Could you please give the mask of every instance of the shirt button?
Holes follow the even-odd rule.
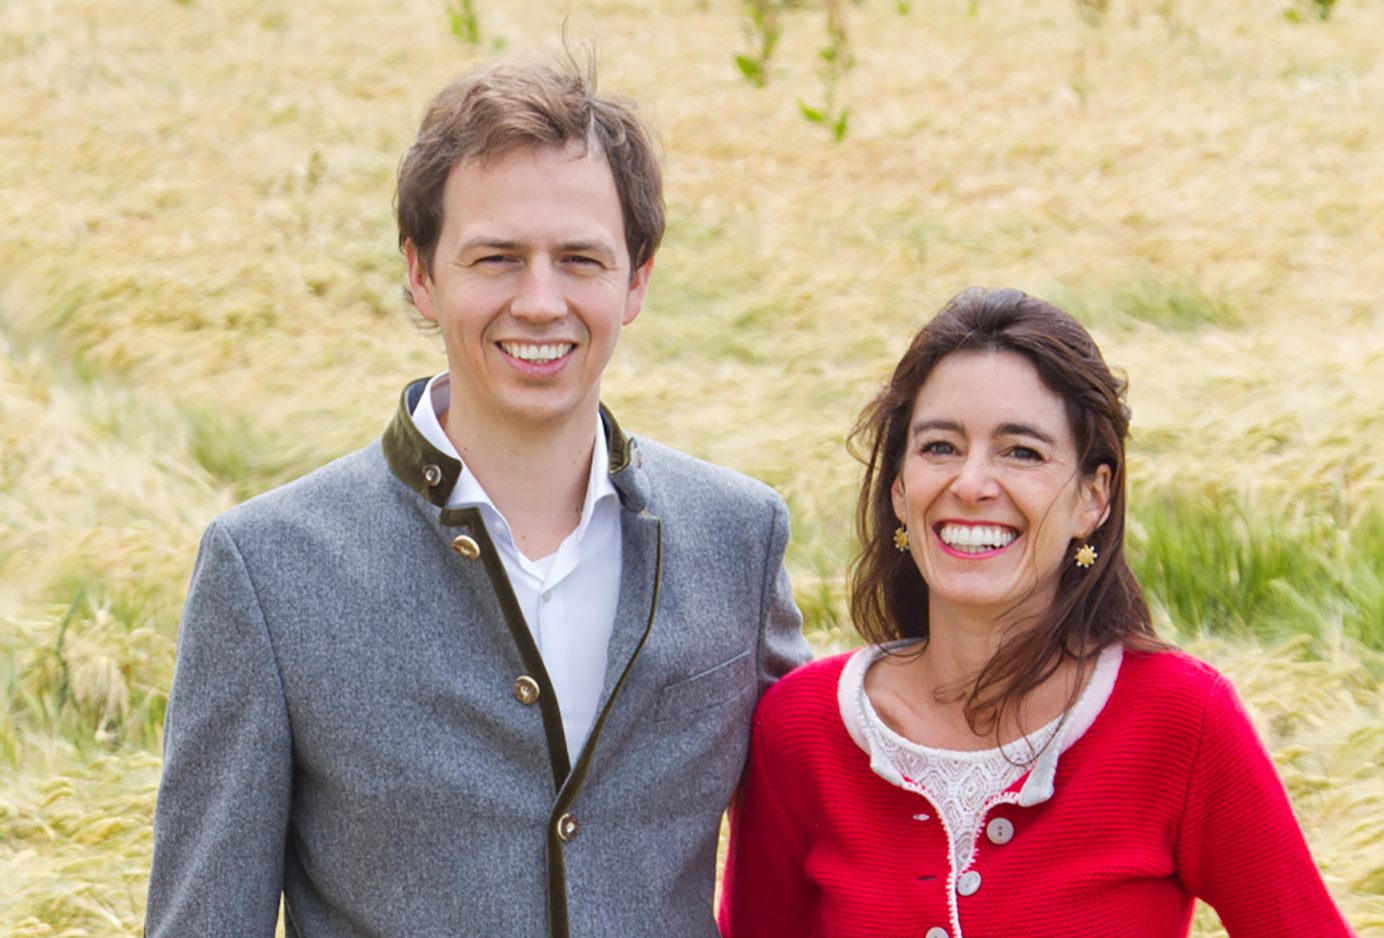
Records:
[[[527,675],[520,675],[513,684],[513,692],[516,699],[523,704],[530,705],[537,700],[540,694],[540,687],[534,679]]]
[[[986,835],[990,842],[997,845],[1007,844],[1014,836],[1014,828],[1012,822],[1006,818],[996,817],[989,821],[986,827]]]
[[[948,932],[944,929],[940,927],[932,927],[926,933],[925,938],[949,938]]]
[[[422,473],[425,484],[430,487],[435,487],[441,483],[443,476],[441,469],[437,465],[429,464],[424,467]]]
[[[981,884],[981,877],[979,873],[973,869],[963,874],[958,881],[956,889],[959,894],[963,896],[970,896],[977,892]]]
[[[574,815],[570,813],[565,813],[558,819],[556,827],[557,834],[560,840],[564,842],[569,842],[577,836],[579,830],[579,826],[577,820]]]
[[[542,594],[542,600],[546,602],[551,600],[552,596],[552,590],[545,590]]]
[[[468,560],[474,560],[478,558],[480,554],[480,548],[477,542],[471,536],[462,534],[453,539],[452,544],[453,550],[459,555]]]

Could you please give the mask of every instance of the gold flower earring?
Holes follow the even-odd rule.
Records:
[[[1088,569],[1094,564],[1099,555],[1095,547],[1088,543],[1083,543],[1077,550],[1075,554],[1075,562],[1078,567],[1082,569]]]
[[[909,543],[906,525],[901,524],[894,533],[893,538],[894,545],[898,551],[903,552],[908,550]]]

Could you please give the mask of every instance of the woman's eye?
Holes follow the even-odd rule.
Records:
[[[919,452],[924,455],[933,456],[942,456],[953,455],[958,451],[950,442],[937,440],[923,443],[919,448]]]
[[[1022,446],[1015,446],[1010,449],[1010,455],[1015,458],[1024,461],[1041,461],[1042,457],[1040,453],[1030,447]]]

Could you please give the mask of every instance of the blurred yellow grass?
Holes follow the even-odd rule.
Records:
[[[789,11],[768,89],[751,89],[730,63],[744,41],[735,0],[477,0],[484,47],[458,44],[435,0],[290,4],[279,0],[13,0],[0,7],[0,541],[0,882],[0,921],[16,936],[138,934],[161,718],[179,608],[201,527],[232,503],[370,440],[387,420],[402,382],[440,368],[439,346],[409,328],[389,207],[394,169],[429,95],[450,75],[499,48],[522,53],[555,49],[561,32],[597,43],[605,87],[637,95],[665,139],[670,229],[648,305],[611,366],[604,395],[627,427],[770,480],[795,512],[790,568],[819,650],[849,645],[842,594],[856,468],[841,446],[847,427],[918,325],[953,292],[972,283],[1016,285],[1067,304],[1091,325],[1111,361],[1129,371],[1136,420],[1132,472],[1139,493],[1235,502],[1284,537],[1338,530],[1328,568],[1356,577],[1366,608],[1380,559],[1349,556],[1349,534],[1384,507],[1384,332],[1378,298],[1384,250],[1384,4],[1342,0],[1328,23],[1289,23],[1272,0],[1113,2],[1104,27],[1085,26],[1068,0],[917,3],[906,17],[885,0],[848,5],[856,63],[840,92],[852,111],[850,136],[838,146],[800,116],[797,101],[820,101],[813,60],[823,40],[819,7]],[[1361,934],[1384,934],[1384,747],[1379,654],[1341,633],[1345,602],[1324,588],[1313,641],[1185,636],[1188,645],[1231,673],[1268,738],[1333,892]],[[1220,933],[1203,913],[1197,935]]]

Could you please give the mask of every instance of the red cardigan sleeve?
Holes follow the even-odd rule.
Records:
[[[801,775],[779,762],[785,755],[775,752],[785,735],[772,715],[774,693],[772,689],[757,713],[753,727],[748,764],[730,809],[730,837],[719,911],[719,925],[724,938],[756,938],[788,935],[807,936],[815,933],[811,922],[815,889],[806,872],[806,851],[802,835],[794,826],[782,800],[786,793],[781,787],[800,784]]]
[[[1188,890],[1214,907],[1231,938],[1266,938],[1278,935],[1311,935],[1315,938],[1342,938],[1353,935],[1331,899],[1310,854],[1283,785],[1234,690],[1224,678],[1218,676],[1208,692],[1201,735],[1186,794],[1185,809],[1176,847],[1179,874]]]

